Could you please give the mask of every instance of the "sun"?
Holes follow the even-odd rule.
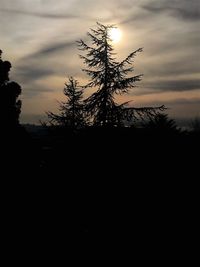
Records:
[[[109,36],[111,40],[115,43],[119,42],[121,39],[122,33],[119,28],[111,28],[109,31]]]

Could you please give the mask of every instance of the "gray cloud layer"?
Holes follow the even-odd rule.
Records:
[[[159,81],[148,83],[146,85],[147,88],[150,88],[162,91],[169,91],[178,92],[194,90],[200,90],[200,79],[183,80],[179,80],[177,79],[175,80],[167,80]]]
[[[198,0],[163,0],[157,1],[153,0],[155,1],[148,1],[145,5],[144,3],[143,8],[147,10],[156,14],[165,13],[169,14],[170,16],[174,16],[183,20],[193,21],[200,20],[200,1]]]
[[[23,10],[11,9],[0,8],[0,13],[7,13],[11,15],[13,14],[16,15],[21,15],[37,17],[47,19],[45,18],[52,19],[66,19],[77,18],[77,16],[75,15],[70,14],[66,14],[58,13],[60,14],[47,13],[35,12],[27,11]]]

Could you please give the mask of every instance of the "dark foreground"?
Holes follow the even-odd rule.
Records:
[[[2,206],[4,210],[3,222],[7,240],[22,240],[26,243],[37,242],[38,246],[53,246],[57,243],[64,242],[71,236],[87,241],[92,238],[101,239],[129,238],[139,247],[145,245],[150,247],[155,242],[161,245],[170,241],[172,247],[176,243],[183,244],[188,237],[196,233],[198,193],[197,195],[198,174],[200,139],[198,133],[181,133],[177,134],[139,130],[127,128],[119,129],[96,129],[91,129],[73,133],[69,131],[53,131],[40,135],[31,135],[22,129],[15,135],[6,135],[4,142],[2,169],[4,173],[2,177],[3,199]]]

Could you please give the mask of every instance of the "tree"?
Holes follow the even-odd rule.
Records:
[[[166,134],[171,134],[180,133],[180,129],[177,127],[176,122],[172,119],[168,118],[168,115],[166,114],[158,114],[150,119],[148,123],[144,125],[146,129],[147,129],[154,132]]]
[[[60,109],[60,114],[55,114],[51,112],[47,112],[47,114],[51,124],[67,127],[74,129],[77,129],[83,127],[85,123],[84,116],[82,99],[83,97],[83,90],[78,87],[78,81],[71,77],[68,83],[65,83],[64,94],[67,98],[67,102],[61,102],[60,104],[59,111]]]
[[[0,52],[0,86],[4,84],[9,81],[9,72],[11,68],[11,63],[8,61],[3,61],[1,57],[2,53],[3,53],[1,49]]]
[[[190,126],[191,128],[194,133],[200,133],[200,118],[198,117],[195,118],[191,121]]]
[[[21,93],[21,88],[19,84],[13,81],[11,82],[10,83],[9,74],[11,67],[11,63],[8,61],[3,61],[1,58],[2,52],[0,49],[0,89],[2,99],[0,107],[1,124],[2,122],[4,126],[13,127],[19,125],[19,117],[21,110],[21,102],[18,98]]]
[[[147,113],[152,116],[164,110],[164,106],[153,108],[127,108],[126,106],[127,102],[119,105],[115,102],[115,95],[127,93],[130,89],[135,87],[136,82],[140,81],[142,77],[142,74],[129,77],[129,73],[133,72],[133,67],[131,66],[137,53],[142,52],[142,47],[129,54],[122,62],[117,62],[113,55],[115,55],[110,36],[110,30],[115,27],[112,25],[107,25],[107,26],[97,23],[97,29],[91,29],[91,32],[87,33],[92,42],[92,46],[87,45],[83,40],[78,41],[79,50],[86,51],[86,56],[80,55],[83,60],[85,65],[87,65],[87,69],[83,69],[91,78],[90,82],[84,88],[89,88],[93,87],[97,89],[94,93],[85,100],[85,109],[90,118],[93,120],[94,125],[101,126],[111,125],[116,126],[122,125],[124,119],[129,119],[133,118],[137,115],[141,116],[143,114]]]

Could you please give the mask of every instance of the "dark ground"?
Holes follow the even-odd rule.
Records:
[[[96,129],[92,128],[75,133],[55,131],[40,135],[36,134],[32,135],[23,130],[19,135],[6,136],[3,166],[4,172],[2,180],[3,187],[3,199],[2,204],[6,214],[3,218],[7,235],[17,240],[22,239],[27,243],[31,240],[38,243],[38,246],[53,246],[58,242],[63,242],[70,236],[81,238],[83,243],[92,239],[122,238],[129,238],[139,247],[145,245],[151,247],[153,242],[159,247],[170,242],[171,246],[178,244],[185,244],[186,240],[195,234],[198,217],[198,181],[200,137],[198,133],[166,134],[128,128],[118,129]]]

